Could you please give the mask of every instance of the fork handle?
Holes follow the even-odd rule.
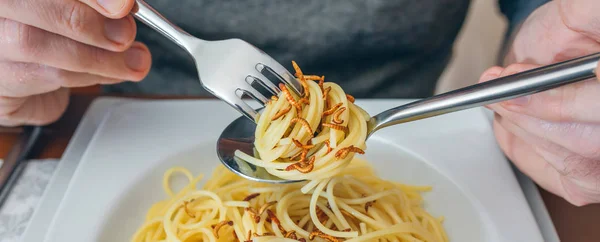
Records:
[[[190,49],[191,35],[186,32],[174,24],[169,21],[157,11],[147,3],[142,0],[136,0],[136,6],[133,7],[132,13],[135,18],[152,28],[166,37],[181,47],[189,51],[191,51]]]
[[[600,53],[594,54],[538,68],[512,75],[499,78],[486,82],[470,86],[414,102],[385,111],[373,117],[369,125],[369,134],[379,129],[397,124],[426,118],[457,111],[507,100],[540,92],[568,84],[596,77],[595,70],[597,68],[600,58]]]

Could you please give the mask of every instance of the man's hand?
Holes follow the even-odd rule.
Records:
[[[545,189],[564,198],[573,204],[581,206],[587,204],[600,202],[600,83],[596,80],[588,80],[541,93],[488,106],[495,112],[494,130],[498,141],[505,154],[515,163],[518,168],[529,176]],[[495,67],[487,70],[481,77],[481,82],[512,74],[536,67],[600,51],[600,0],[557,0],[548,3],[534,11],[522,25],[505,60],[506,64],[516,63],[505,68]]]
[[[59,118],[66,108],[68,101],[68,88],[102,84],[113,84],[124,80],[139,81],[147,75],[151,64],[149,49],[141,43],[134,43],[136,32],[135,22],[129,13],[134,4],[134,0],[0,0],[0,125],[11,126],[26,124],[47,124]]]

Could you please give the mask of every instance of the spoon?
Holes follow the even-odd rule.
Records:
[[[373,116],[367,123],[367,138],[380,129],[394,125],[427,118],[507,100],[540,92],[595,77],[595,70],[600,59],[600,53],[586,56],[538,68],[459,89],[390,109]],[[217,154],[224,165],[235,173],[250,180],[269,183],[288,183],[299,182],[299,180],[285,180],[269,174],[264,168],[255,166],[235,156],[234,151],[240,150],[248,154],[254,154],[254,134],[256,127],[254,121],[245,117],[240,117],[225,128],[217,142]]]

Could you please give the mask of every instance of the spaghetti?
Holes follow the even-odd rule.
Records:
[[[204,241],[279,241],[326,241],[330,242],[391,241],[447,242],[448,238],[441,224],[443,219],[433,217],[423,209],[421,192],[430,191],[430,187],[410,186],[384,180],[376,176],[371,166],[354,155],[364,153],[369,115],[354,103],[354,98],[346,93],[335,83],[324,82],[324,76],[304,75],[297,64],[293,63],[296,75],[305,90],[301,97],[280,85],[282,92],[278,97],[272,97],[259,117],[255,134],[255,145],[258,158],[237,150],[235,155],[257,166],[264,167],[269,173],[285,179],[306,181],[284,185],[252,182],[234,174],[222,166],[217,167],[210,178],[201,189],[196,189],[203,175],[195,177],[185,168],[177,167],[167,170],[164,176],[163,187],[169,198],[154,204],[147,213],[146,221],[133,236],[132,242],[164,241],[169,242]],[[185,175],[190,183],[176,194],[170,187],[170,178],[177,173]]]
[[[278,85],[282,91],[278,97],[272,98],[258,118],[254,144],[257,152],[256,157],[238,150],[234,155],[256,166],[265,168],[267,172],[280,178],[290,180],[307,180],[322,179],[334,176],[350,163],[356,153],[364,153],[367,133],[367,121],[371,118],[364,110],[354,104],[354,98],[346,94],[339,85],[329,82],[325,82],[325,76],[305,75],[297,64],[293,62],[296,77],[303,87],[304,91],[302,96],[293,93],[283,84]],[[336,155],[343,150],[343,156]],[[351,153],[347,150],[352,146]]]
[[[132,237],[131,242],[163,241],[167,242],[216,241],[336,241],[419,241],[436,242],[449,241],[441,224],[442,219],[433,217],[423,209],[421,193],[430,190],[430,187],[410,186],[380,179],[368,163],[355,158],[347,167],[334,176],[329,178],[284,185],[277,185],[250,181],[234,174],[221,165],[215,169],[212,175],[201,188],[197,189],[203,175],[195,177],[186,169],[179,167],[172,168],[165,172],[163,185],[168,198],[153,205],[147,213],[145,222]],[[177,174],[183,174],[190,182],[178,192],[171,191],[170,179]]]

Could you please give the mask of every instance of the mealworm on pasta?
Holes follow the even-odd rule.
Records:
[[[335,157],[338,159],[343,159],[351,152],[362,154],[364,154],[364,151],[361,149],[352,145],[351,146],[340,149],[337,153],[336,151]]]
[[[292,106],[292,105],[288,106],[287,108],[279,110],[273,117],[271,120],[272,121],[276,120],[281,117],[288,113],[291,110]]]
[[[322,124],[324,127],[328,127],[332,129],[343,131],[347,133],[348,132],[348,128],[344,126],[336,124],[328,123],[324,123]]]
[[[309,134],[313,135],[313,132],[309,124],[305,119],[297,117],[296,117],[291,120],[290,124],[293,124],[297,122],[300,122],[303,127],[307,130]]]
[[[349,101],[352,103],[356,102],[355,101],[355,98],[351,95],[350,94],[346,94],[346,97],[348,100]]]
[[[335,113],[338,108],[344,104],[340,103],[342,102],[338,103],[331,108],[323,112],[323,116],[331,115],[331,114]]]
[[[285,85],[282,82],[281,84],[280,82],[279,87],[284,94],[284,97],[285,95],[287,101],[292,105],[296,107],[298,111],[300,111],[302,110],[302,106],[297,102],[296,101]]]
[[[233,225],[233,221],[229,221],[231,220],[227,221],[223,221],[215,225],[213,229],[213,232],[216,238],[219,239],[218,231],[222,228],[220,227],[222,227],[226,225],[232,226]]]
[[[341,107],[340,109],[336,111],[333,117],[332,121],[336,124],[342,124],[343,122],[344,121],[339,118],[341,118],[340,116],[346,109],[346,107]]]

